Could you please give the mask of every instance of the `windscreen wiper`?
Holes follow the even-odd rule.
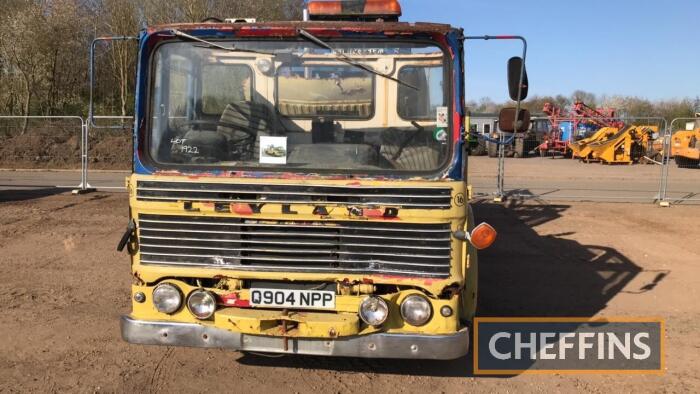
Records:
[[[249,49],[238,48],[234,46],[228,47],[193,36],[182,32],[176,29],[170,29],[170,33],[177,37],[188,40],[199,42],[205,45],[196,45],[194,46],[207,48],[218,49],[233,52],[242,52],[259,54],[266,55],[275,56],[274,53],[260,51]]]
[[[361,69],[372,74],[394,81],[402,85],[415,90],[420,90],[415,86],[389,75],[377,71],[348,57],[345,53],[336,52],[330,45],[303,29],[298,29],[298,35],[308,40],[321,47],[329,50],[336,55],[337,59],[345,63]]]

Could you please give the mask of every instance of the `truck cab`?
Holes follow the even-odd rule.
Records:
[[[152,26],[140,35],[134,140],[133,174],[126,180],[130,198],[130,225],[124,240],[131,257],[133,311],[121,319],[122,338],[134,344],[228,348],[245,351],[363,357],[453,359],[468,353],[470,323],[475,314],[477,291],[477,249],[489,246],[495,238],[495,230],[486,224],[475,226],[466,176],[464,82],[462,29],[440,24],[397,22],[401,10],[396,1],[367,1],[364,10],[348,10],[339,2],[310,2],[311,21],[258,23],[220,22]]]

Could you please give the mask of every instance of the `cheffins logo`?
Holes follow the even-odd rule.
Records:
[[[664,321],[660,319],[627,318],[590,319],[586,318],[474,318],[474,374],[566,373],[662,373],[664,365]]]

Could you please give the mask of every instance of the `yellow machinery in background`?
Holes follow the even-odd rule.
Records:
[[[654,150],[653,135],[659,131],[659,127],[649,125],[633,126],[629,125],[621,128],[611,127],[604,127],[590,137],[579,141],[569,143],[569,147],[572,151],[573,157],[587,162],[596,161],[606,164],[630,164],[637,163],[646,157],[654,157],[656,152],[649,152]]]
[[[576,141],[569,142],[568,146],[572,153],[572,158],[579,158],[587,162],[590,158],[592,151],[589,145],[594,142],[598,141],[605,140],[619,131],[619,129],[615,127],[602,127],[592,135],[589,137]]]
[[[700,163],[700,114],[696,114],[696,121],[693,130],[678,131],[673,135],[671,143],[671,155],[674,159],[678,167],[697,167]]]

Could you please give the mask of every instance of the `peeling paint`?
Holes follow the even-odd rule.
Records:
[[[220,296],[223,305],[228,306],[247,308],[251,307],[249,300],[243,299],[240,298],[240,294],[237,292],[227,294]]]
[[[230,208],[232,213],[235,213],[241,215],[252,215],[253,211],[249,204],[236,203],[232,204],[231,204]]]

